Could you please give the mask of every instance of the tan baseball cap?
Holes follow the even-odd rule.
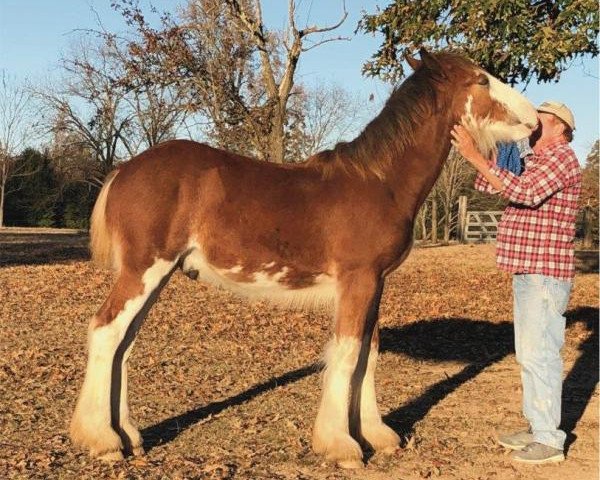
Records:
[[[575,124],[574,117],[571,111],[565,104],[555,101],[546,101],[537,107],[537,112],[543,112],[552,114],[556,116],[564,122],[573,130],[575,130]]]

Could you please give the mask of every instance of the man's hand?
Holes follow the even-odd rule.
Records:
[[[494,189],[501,192],[504,188],[502,181],[490,171],[490,167],[495,163],[495,159],[487,160],[477,148],[473,139],[467,130],[462,125],[458,124],[453,127],[451,134],[452,138],[451,143],[463,157],[473,165],[486,179]]]
[[[463,125],[458,124],[453,127],[451,134],[452,138],[451,143],[464,158],[472,164],[479,170],[482,167],[487,167],[490,162],[486,160],[478,149],[472,137]]]

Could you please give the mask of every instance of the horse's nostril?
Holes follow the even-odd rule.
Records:
[[[537,128],[538,123],[536,122],[525,122],[525,126],[530,129],[533,130]]]

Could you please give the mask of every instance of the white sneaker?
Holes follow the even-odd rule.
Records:
[[[530,464],[535,464],[554,463],[563,461],[565,459],[563,451],[537,442],[533,442],[521,450],[513,452],[511,455],[512,459],[518,462]]]
[[[510,434],[499,435],[498,439],[498,443],[504,447],[513,450],[521,450],[534,441],[533,435],[530,430],[525,430]]]

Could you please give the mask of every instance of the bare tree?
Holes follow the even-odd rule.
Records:
[[[298,62],[302,53],[312,49],[326,42],[340,39],[340,37],[325,39],[307,46],[305,42],[309,35],[328,32],[335,30],[345,21],[347,14],[345,7],[340,21],[328,27],[308,26],[302,29],[298,29],[295,17],[295,0],[289,0],[288,9],[288,27],[284,33],[282,43],[285,49],[281,76],[276,75],[276,63],[279,59],[275,47],[264,26],[260,0],[252,0],[248,2],[243,2],[239,0],[224,0],[233,12],[238,28],[243,29],[250,34],[253,42],[259,53],[262,76],[267,96],[267,103],[271,108],[268,143],[269,160],[276,162],[284,162],[284,140],[285,136],[284,129],[286,121],[287,106],[294,84],[294,78]]]
[[[130,154],[153,146],[161,142],[174,138],[177,132],[184,124],[189,115],[189,108],[186,100],[177,90],[174,86],[163,82],[150,82],[143,78],[131,79],[131,67],[127,42],[106,30],[100,22],[101,31],[89,32],[96,34],[103,43],[104,56],[108,58],[113,67],[115,77],[111,80],[115,88],[120,89],[123,94],[123,103],[120,107],[129,121],[127,144]]]
[[[72,183],[84,183],[94,187],[98,187],[98,166],[95,160],[95,155],[90,146],[88,141],[79,131],[71,129],[65,127],[65,121],[64,116],[60,115],[54,119],[54,123],[51,128],[52,136],[49,147],[49,155],[52,160],[52,168],[58,180],[61,189],[66,185]]]
[[[188,99],[188,109],[202,113],[210,122],[209,137],[219,146],[275,162],[283,162],[286,155],[286,139],[290,138],[290,131],[299,124],[290,109],[290,101],[299,91],[295,85],[294,77],[300,56],[305,52],[338,37],[327,38],[313,43],[306,41],[309,36],[333,31],[343,23],[347,15],[344,7],[340,22],[328,27],[308,26],[300,30],[296,24],[294,0],[289,1],[288,25],[284,32],[270,31],[264,26],[260,0],[190,0],[177,21],[167,14],[162,17],[163,24],[160,31],[151,27],[135,0],[121,0],[117,7],[137,32],[138,38],[128,44],[129,60],[128,71],[131,84],[161,82],[175,86],[180,93]]]
[[[24,148],[28,139],[31,139],[32,131],[35,125],[33,111],[33,100],[31,92],[24,84],[20,84],[6,74],[3,70],[0,74],[0,227],[4,226],[4,209],[5,197],[11,192],[7,191],[7,182],[12,177],[31,175],[36,172],[26,171],[24,164],[17,163],[17,156]]]
[[[436,245],[438,241],[438,225],[439,227],[438,218],[438,208],[437,197],[435,192],[429,196],[429,200],[431,205],[430,209],[430,213],[431,229],[430,227],[431,235],[431,242]]]
[[[302,135],[303,141],[299,151],[301,157],[305,158],[337,143],[349,136],[355,134],[361,120],[361,113],[364,109],[364,102],[359,101],[357,97],[352,95],[340,85],[321,83],[303,93],[303,100],[301,108],[302,126]]]
[[[449,241],[451,230],[455,220],[453,213],[454,207],[461,192],[472,177],[471,170],[467,165],[464,159],[456,150],[452,149],[437,181],[434,190],[434,194],[443,212],[441,220],[443,227],[443,240],[446,244]]]
[[[164,141],[174,138],[178,130],[184,123],[187,117],[187,110],[176,97],[176,93],[172,89],[159,85],[150,85],[143,89],[134,89],[125,96],[125,101],[129,108],[131,116],[131,130],[135,132],[134,137],[138,139],[138,145],[148,148]]]
[[[418,230],[421,236],[420,240],[423,242],[427,241],[428,237],[427,221],[429,210],[429,202],[425,201],[419,210],[414,223],[418,226],[414,230],[415,240]]]
[[[95,45],[83,40],[77,52],[64,59],[62,65],[66,75],[63,84],[57,88],[48,87],[37,89],[37,93],[44,103],[48,111],[48,129],[55,134],[60,130],[71,134],[69,138],[78,142],[92,153],[95,167],[87,181],[98,186],[102,185],[105,176],[121,158],[135,154],[135,146],[130,143],[131,115],[125,108],[125,90],[119,87],[118,81],[120,73],[118,66],[106,45]]]

